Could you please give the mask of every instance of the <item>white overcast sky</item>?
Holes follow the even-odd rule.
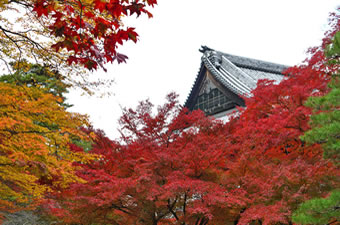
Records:
[[[140,36],[137,44],[127,43],[119,50],[130,58],[126,64],[115,65],[107,65],[108,72],[97,71],[95,75],[113,77],[115,81],[111,88],[113,96],[103,98],[80,96],[78,92],[71,92],[69,96],[70,103],[74,104],[73,111],[89,115],[91,121],[95,128],[100,128],[111,138],[118,138],[117,121],[121,115],[121,107],[135,107],[139,101],[149,98],[155,105],[163,104],[165,95],[173,90],[180,95],[179,101],[184,104],[193,84],[199,69],[201,53],[197,50],[203,45],[227,53],[288,65],[296,65],[306,58],[305,52],[308,47],[319,45],[327,26],[327,20],[329,12],[334,11],[339,4],[337,0],[159,0],[158,5],[151,10],[155,18],[149,19],[145,16],[137,21],[131,20],[125,21],[136,28],[137,32]]]

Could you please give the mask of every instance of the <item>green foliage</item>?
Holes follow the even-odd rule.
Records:
[[[81,148],[86,152],[88,152],[92,150],[92,146],[93,142],[92,141],[88,141],[79,139],[76,139],[72,140],[72,143]]]
[[[340,32],[338,32],[334,35],[333,42],[331,44],[326,47],[325,55],[330,59],[330,63],[336,63],[338,62],[338,58],[340,55]]]
[[[327,95],[319,97],[313,97],[308,100],[306,104],[307,106],[311,107],[317,111],[321,111],[320,113],[312,115],[310,123],[313,129],[305,133],[302,139],[310,143],[322,143],[324,150],[324,158],[332,158],[336,163],[339,159],[340,141],[340,111],[338,110],[340,106],[340,81],[338,77],[334,76],[333,80],[330,84],[331,91]]]
[[[301,224],[326,224],[332,220],[337,219],[335,220],[340,220],[340,189],[334,190],[328,198],[320,198],[312,199],[300,205],[299,209],[292,216],[293,222]]]
[[[61,105],[67,108],[72,106],[65,103],[65,94],[68,93],[67,88],[71,86],[65,82],[65,77],[57,71],[52,71],[49,67],[36,64],[31,64],[24,61],[22,62],[13,63],[12,66],[15,71],[13,74],[4,75],[0,76],[0,82],[8,83],[12,83],[21,86],[34,87],[42,89],[47,93],[53,94],[53,95],[62,99]]]
[[[331,76],[331,80],[328,86],[330,90],[326,95],[317,97],[311,97],[306,101],[306,106],[313,108],[314,113],[311,117],[310,124],[312,129],[305,133],[301,138],[309,144],[318,143],[322,144],[324,153],[324,158],[328,159],[332,159],[335,164],[339,164],[340,152],[340,100],[340,75],[338,67],[340,63],[339,59],[340,55],[340,32],[338,31],[334,36],[331,43],[325,48],[325,54],[327,58],[327,62]],[[340,190],[338,189],[333,191],[328,198],[317,198],[304,202],[294,213],[292,219],[295,223],[304,224],[326,224],[333,220],[339,221],[340,217]]]
[[[328,158],[333,159],[335,163],[339,163],[340,152],[340,113],[339,109],[340,105],[340,75],[339,71],[335,71],[337,72],[332,73],[332,77],[329,86],[330,90],[328,94],[318,97],[312,97],[307,100],[306,105],[314,109],[315,113],[311,116],[311,120],[310,124],[312,128],[311,130],[305,133],[302,139],[309,143],[319,143],[323,144],[324,154],[324,158]],[[336,68],[339,64],[340,48],[340,32],[337,32],[334,37],[332,43],[325,49],[325,54],[328,58],[328,64]]]

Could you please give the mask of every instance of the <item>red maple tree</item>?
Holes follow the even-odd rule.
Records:
[[[339,187],[339,168],[330,161],[322,158],[322,148],[320,144],[308,145],[299,138],[310,128],[308,123],[313,110],[303,105],[308,97],[324,95],[328,90],[327,84],[332,73],[338,70],[338,64],[327,65],[323,50],[330,37],[324,39],[324,47],[310,50],[312,56],[302,65],[286,70],[287,77],[279,84],[264,80],[260,81],[251,98],[246,99],[247,108],[226,124],[206,118],[201,111],[189,112],[179,106],[174,94],[169,94],[167,103],[157,109],[156,116],[152,113],[153,106],[149,101],[141,102],[136,110],[126,109],[120,121],[123,144],[109,140],[101,132],[97,132],[98,137],[93,146],[93,152],[102,155],[102,159],[85,165],[78,175],[88,183],[74,184],[67,189],[54,194],[47,205],[51,211],[65,222],[76,222],[84,224],[102,223],[113,224],[193,224],[198,225],[215,224],[292,224],[291,219],[292,212],[304,201],[311,198],[325,196],[332,190]],[[338,19],[334,28],[339,29]]]
[[[312,197],[325,195],[338,184],[336,167],[329,161],[322,159],[322,150],[319,144],[308,146],[298,138],[309,128],[308,123],[311,110],[302,105],[308,96],[320,94],[327,90],[326,86],[328,77],[323,71],[307,65],[289,70],[290,77],[276,85],[268,81],[261,81],[254,92],[254,96],[246,101],[247,107],[239,117],[226,124],[206,118],[201,111],[189,112],[179,106],[174,94],[169,95],[167,103],[158,109],[156,115],[152,114],[153,105],[147,101],[140,103],[136,110],[126,109],[120,121],[122,127],[121,131],[124,144],[111,141],[99,131],[92,152],[103,155],[103,159],[84,166],[78,175],[88,183],[73,185],[68,189],[56,194],[48,205],[53,213],[66,222],[78,222],[84,224],[100,223],[119,224],[195,224],[199,225],[210,224],[247,224],[259,221],[264,224],[289,224],[292,211],[296,209],[300,203]]]
[[[138,35],[131,26],[125,28],[122,24],[121,18],[125,16],[147,14],[150,18],[153,15],[145,8],[148,6],[153,6],[157,4],[157,0],[111,0],[107,1],[97,0],[71,0],[62,2],[46,0],[39,0],[33,2],[33,11],[36,11],[38,17],[52,17],[51,24],[48,24],[51,34],[59,39],[52,47],[58,52],[61,48],[73,53],[68,57],[67,62],[70,64],[74,63],[83,65],[90,70],[95,69],[99,66],[103,67],[103,63],[115,61],[124,62],[127,58],[126,56],[117,52],[117,46],[125,41],[131,40],[136,42]]]
[[[309,129],[309,122],[312,110],[304,105],[309,96],[321,96],[328,91],[327,85],[333,72],[338,70],[338,65],[328,65],[324,53],[324,46],[320,48],[314,48],[310,50],[311,56],[304,64],[290,68],[285,72],[287,76],[279,85],[267,80],[259,81],[257,88],[253,92],[253,97],[246,99],[246,109],[241,109],[242,115],[233,123],[234,128],[230,136],[228,150],[230,155],[229,160],[229,169],[225,174],[225,187],[230,191],[238,191],[245,198],[244,205],[236,221],[240,224],[247,224],[258,221],[262,224],[291,224],[291,213],[305,200],[318,196],[325,196],[334,188],[339,187],[339,170],[331,161],[322,159],[322,147],[318,144],[308,145],[299,138]],[[329,37],[324,39],[324,43],[330,40]]]
[[[70,65],[80,65],[90,70],[96,69],[101,66],[105,71],[104,64],[115,61],[119,63],[126,61],[127,57],[117,51],[118,46],[127,41],[137,42],[138,36],[133,27],[124,25],[124,18],[143,15],[152,16],[148,9],[157,4],[157,0],[66,0],[62,1],[58,0],[20,0],[6,1],[0,1],[0,11],[2,18],[2,22],[0,26],[0,36],[3,41],[1,45],[0,55],[8,70],[12,71],[9,65],[13,60],[19,63],[26,60],[33,61],[38,64],[47,64],[56,68],[67,68],[80,73],[84,73],[75,67],[70,67]]]
[[[312,197],[325,195],[334,187],[338,185],[336,178],[337,170],[331,162],[322,159],[322,148],[317,144],[310,146],[301,141],[299,137],[309,128],[308,123],[311,110],[303,105],[308,96],[319,94],[326,90],[327,76],[319,71],[313,71],[307,66],[303,68],[289,70],[291,77],[277,85],[267,81],[263,81],[258,84],[258,88],[254,92],[254,97],[246,101],[247,108],[243,112],[239,119],[235,122],[228,148],[230,155],[228,163],[229,170],[225,173],[225,186],[229,192],[237,191],[244,198],[243,207],[236,221],[240,224],[248,224],[259,220],[262,224],[291,224],[291,214],[301,202]]]
[[[194,112],[190,113],[181,109],[174,94],[169,94],[167,103],[158,108],[156,115],[152,115],[152,104],[147,101],[140,103],[136,110],[127,109],[121,118],[123,144],[111,141],[100,132],[97,132],[97,139],[92,152],[103,155],[103,159],[83,166],[83,170],[79,172],[79,176],[88,182],[84,184],[75,184],[57,195],[58,202],[49,203],[52,212],[67,222],[79,222],[83,224],[100,223],[123,224],[167,224],[171,223],[186,224],[206,224],[213,219],[216,210],[221,211],[227,211],[225,188],[218,182],[225,166],[223,151],[225,144],[219,140],[223,139],[224,127],[222,123],[215,122],[205,117],[202,112]]]

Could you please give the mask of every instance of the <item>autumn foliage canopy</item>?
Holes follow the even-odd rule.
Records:
[[[308,143],[299,138],[310,129],[310,116],[315,112],[305,104],[307,99],[324,95],[330,91],[328,84],[334,73],[338,71],[338,64],[329,64],[323,47],[310,50],[311,56],[306,63],[289,69],[286,78],[279,84],[266,80],[260,81],[252,96],[246,100],[246,109],[241,109],[227,124],[205,117],[201,111],[189,112],[178,104],[175,94],[170,94],[165,104],[153,111],[153,105],[148,101],[142,101],[136,109],[125,109],[121,118],[121,142],[111,141],[100,131],[96,131],[97,137],[94,142],[92,152],[101,155],[102,159],[81,165],[83,169],[78,171],[78,176],[87,181],[86,183],[74,183],[68,188],[52,194],[43,207],[64,223],[97,224],[191,224],[199,225],[212,224],[292,224],[292,213],[298,209],[299,205],[309,199],[327,197],[330,192],[339,187],[339,174],[338,165],[334,160],[323,158],[323,143]],[[335,33],[333,30],[324,40],[330,44]],[[334,30],[339,30],[339,21],[335,20]],[[81,151],[79,147],[74,147],[74,151]],[[336,218],[330,218],[330,222],[336,222]]]
[[[79,114],[67,112],[64,105],[62,96],[58,96],[57,85],[48,82],[54,81],[50,70],[33,67],[26,72],[19,72],[14,75],[2,77],[0,84],[0,168],[0,212],[13,212],[17,210],[35,206],[44,196],[46,192],[56,188],[62,188],[75,181],[83,182],[75,173],[76,167],[72,166],[72,162],[87,162],[94,158],[89,154],[84,154],[83,152],[75,153],[70,151],[69,144],[73,139],[78,140],[88,140],[90,137],[79,128],[88,125],[87,117]],[[25,82],[14,84],[11,78],[15,76],[20,77],[26,76],[30,82]],[[32,82],[33,76],[48,77],[50,76],[51,80],[45,80],[45,84],[36,80]],[[54,94],[48,93],[53,89],[50,87],[54,87]]]
[[[152,14],[147,9],[157,4],[157,0],[71,0],[64,1],[52,0],[18,0],[16,1],[4,0],[0,2],[1,21],[0,28],[0,37],[2,41],[0,45],[0,55],[7,66],[10,61],[20,61],[24,59],[29,59],[41,64],[46,64],[60,69],[72,65],[81,65],[90,70],[94,70],[100,67],[104,68],[104,64],[110,62],[117,61],[118,63],[126,61],[127,57],[117,51],[118,46],[123,44],[126,41],[137,41],[138,35],[133,27],[126,26],[123,22],[125,17],[129,17],[134,16],[138,17],[143,14],[152,17]],[[76,67],[67,67],[76,71]]]
[[[260,81],[251,98],[246,100],[247,108],[226,124],[206,118],[200,111],[188,112],[179,106],[174,94],[169,95],[165,104],[157,109],[157,113],[153,116],[152,105],[149,101],[141,102],[136,110],[126,109],[121,118],[121,131],[123,143],[113,142],[98,131],[92,151],[104,158],[83,166],[78,175],[88,182],[83,184],[76,183],[63,191],[52,196],[45,206],[55,215],[67,223],[97,224],[249,224],[258,222],[265,224],[291,224],[291,216],[301,203],[313,197],[324,197],[339,184],[337,167],[329,160],[322,159],[322,147],[318,144],[308,145],[299,137],[310,128],[308,124],[312,110],[303,104],[309,96],[319,96],[328,91],[327,84],[330,77],[326,71],[331,71],[323,66],[316,68],[314,63],[288,69],[289,77],[278,84],[268,81]]]
[[[165,104],[156,108],[148,100],[140,102],[136,109],[124,109],[120,122],[121,140],[112,141],[102,131],[91,128],[83,115],[68,112],[64,99],[65,86],[59,73],[45,66],[34,65],[18,60],[22,64],[13,75],[4,76],[0,82],[0,212],[9,213],[24,209],[35,209],[38,205],[46,218],[55,224],[75,224],[90,225],[103,224],[124,225],[128,224],[143,225],[179,224],[183,225],[256,224],[293,224],[293,220],[306,224],[301,216],[312,212],[308,202],[322,202],[329,197],[327,217],[318,214],[318,208],[313,211],[319,221],[330,223],[338,223],[339,169],[337,144],[339,139],[339,128],[326,129],[331,138],[324,135],[314,139],[315,133],[324,134],[323,127],[338,125],[338,89],[339,55],[326,53],[334,50],[336,34],[340,29],[340,19],[334,14],[331,21],[331,31],[327,33],[321,47],[310,49],[310,56],[305,63],[285,71],[286,77],[278,84],[268,80],[260,80],[251,97],[245,99],[247,108],[238,108],[238,113],[230,116],[230,120],[226,123],[207,117],[200,111],[190,112],[179,104],[176,93],[168,94]],[[136,41],[137,35],[132,28],[121,28],[121,16],[149,14],[145,7],[156,5],[156,0],[113,0],[55,1],[39,0],[35,1],[4,1],[0,3],[0,9],[4,9],[10,4],[20,4],[39,21],[46,21],[47,32],[54,38],[50,46],[55,54],[70,65],[80,64],[91,70],[115,60],[123,61],[127,58],[116,51],[117,46],[128,40]],[[15,33],[0,26],[1,35],[6,36],[14,48],[0,51],[5,55],[10,51],[17,51],[19,59],[23,55],[22,47],[33,46],[32,55],[44,53],[44,49],[29,40],[29,33]],[[326,124],[315,118],[325,113]],[[14,39],[18,34],[22,34],[23,45]],[[52,55],[41,55],[47,58]]]

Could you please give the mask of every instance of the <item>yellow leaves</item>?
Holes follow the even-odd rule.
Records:
[[[11,165],[9,164],[13,163],[8,157],[2,156],[0,154],[0,165],[4,166],[7,165]]]
[[[96,135],[97,136],[94,132],[90,132],[89,136],[93,139],[96,139]]]
[[[83,0],[81,1],[83,5],[93,5],[94,1],[95,0]],[[104,0],[103,2],[105,2]]]
[[[22,62],[15,61],[12,66],[14,70],[19,70],[19,69],[23,71],[23,72],[27,72],[30,69],[31,65],[26,61],[20,61]]]
[[[48,180],[54,185],[65,187],[70,183],[78,180],[81,181],[74,173],[76,167],[72,167],[72,162],[86,162],[96,157],[82,153],[75,153],[71,152],[68,145],[73,137],[84,140],[89,138],[79,128],[88,124],[86,116],[66,112],[64,108],[58,104],[56,97],[51,94],[47,94],[41,89],[22,86],[17,86],[10,84],[0,83],[0,189],[0,201],[6,203],[9,207],[13,202],[20,205],[32,203],[32,199],[40,199],[49,187],[41,183],[41,180]]]
[[[15,126],[17,123],[18,125],[18,121],[13,119],[14,118],[4,117],[2,118],[0,118],[0,127],[1,127],[5,130]]]
[[[6,8],[4,7],[8,4],[8,0],[1,0],[0,3],[0,10]]]
[[[48,188],[38,184],[35,182],[39,179],[35,176],[24,172],[25,167],[17,166],[13,163],[12,165],[2,166],[2,170],[0,172],[0,195],[2,201],[9,201],[17,204],[19,203],[21,204],[28,203],[31,199],[40,198],[43,194]]]

